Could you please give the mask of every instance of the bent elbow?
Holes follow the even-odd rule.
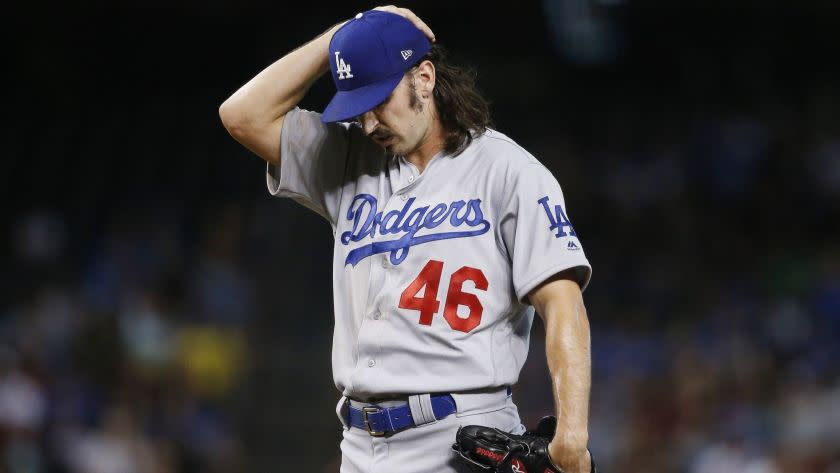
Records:
[[[225,128],[232,138],[263,159],[272,164],[279,165],[280,132],[278,128],[282,125],[282,117],[276,120],[268,122],[263,120],[239,106],[229,99],[219,106],[219,116]]]
[[[243,135],[247,121],[244,114],[229,98],[219,106],[219,115],[223,125],[230,134],[235,137]]]

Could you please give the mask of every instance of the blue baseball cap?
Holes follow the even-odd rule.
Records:
[[[431,48],[431,44],[422,31],[402,16],[384,11],[371,10],[359,14],[334,33],[329,46],[329,59],[331,71],[337,92],[325,109],[321,117],[322,122],[326,123],[346,120],[359,116],[382,103],[398,85],[406,70],[416,64]]]

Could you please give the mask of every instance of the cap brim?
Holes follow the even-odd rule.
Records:
[[[349,120],[363,114],[384,102],[399,83],[404,75],[404,71],[401,71],[380,81],[347,91],[338,91],[327,106],[321,116],[321,122],[326,123]]]

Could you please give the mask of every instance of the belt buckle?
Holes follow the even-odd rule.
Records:
[[[378,407],[371,406],[367,406],[362,408],[363,414],[363,420],[367,431],[371,436],[376,437],[381,437],[385,436],[386,432],[384,431],[378,431],[372,430],[371,425],[368,418],[369,414],[375,414],[381,412],[381,409]]]

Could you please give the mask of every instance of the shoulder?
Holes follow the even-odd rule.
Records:
[[[539,164],[539,161],[529,152],[510,137],[496,130],[488,128],[485,132],[475,138],[473,144],[481,155],[493,160],[494,162],[508,166],[519,167],[531,164]]]
[[[317,151],[319,143],[323,143],[331,151],[348,151],[352,154],[372,154],[377,155],[382,154],[376,143],[365,134],[358,124],[349,122],[335,122],[325,123],[321,121],[322,114],[317,112],[295,107],[285,115],[282,133],[292,144],[311,148]],[[335,148],[341,145],[341,149]]]
[[[284,115],[284,125],[290,127],[338,132],[345,133],[352,131],[352,127],[350,123],[343,122],[325,123],[321,121],[322,114],[317,112],[295,107]]]
[[[485,132],[476,137],[468,150],[474,150],[477,167],[488,169],[490,173],[504,180],[506,186],[515,184],[524,175],[530,176],[541,175],[553,175],[536,157],[510,137],[496,130],[488,128]]]

